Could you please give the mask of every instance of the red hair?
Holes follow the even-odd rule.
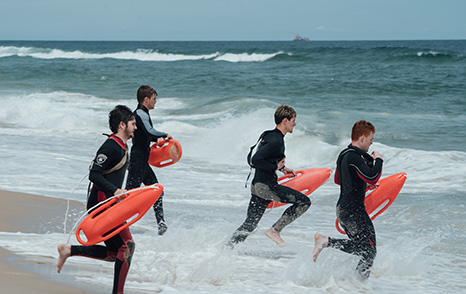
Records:
[[[371,132],[375,133],[375,128],[371,123],[364,120],[360,120],[353,125],[351,137],[352,141],[356,141],[362,136],[368,136],[372,133]]]

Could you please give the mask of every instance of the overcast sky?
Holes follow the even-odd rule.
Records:
[[[292,40],[297,33],[312,40],[374,40],[439,39],[466,39],[466,0],[277,0],[2,0],[0,6],[0,40],[190,40]]]

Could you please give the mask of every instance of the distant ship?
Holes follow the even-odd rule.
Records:
[[[304,37],[304,39],[302,36],[298,35],[296,35],[293,41],[310,41],[308,37]]]

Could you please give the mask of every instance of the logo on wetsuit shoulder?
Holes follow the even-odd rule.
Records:
[[[107,160],[107,156],[104,154],[99,154],[96,158],[95,163],[100,166],[102,166],[103,163]]]

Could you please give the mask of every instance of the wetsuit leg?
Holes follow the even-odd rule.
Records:
[[[244,241],[251,232],[255,230],[258,224],[264,213],[267,206],[271,201],[258,197],[252,194],[248,207],[246,220],[244,222],[235,232],[232,237],[229,243],[231,245],[233,245]]]
[[[105,241],[104,242],[106,246],[99,245],[85,246],[71,246],[71,256],[82,256],[106,261],[115,262],[114,273],[114,284],[112,293],[123,293],[124,286],[129,269],[131,261],[135,248],[135,244],[132,238],[132,236],[128,228],[125,228],[113,237]],[[93,188],[91,191],[87,206],[90,206],[96,199],[99,203],[107,199],[106,194]]]
[[[141,184],[150,185],[158,183],[158,180],[154,172],[148,163],[143,157],[132,154],[130,166],[126,184],[126,189],[140,188]],[[163,202],[163,198],[164,192],[162,194],[153,206],[154,211],[157,222],[159,224],[164,221]]]
[[[130,165],[128,169],[128,174],[125,188],[128,189],[139,188],[144,181],[144,161],[143,157],[137,154],[132,153],[130,159]]]
[[[105,242],[106,246],[99,245],[87,246],[77,246],[75,245],[71,246],[71,256],[80,256],[98,259],[105,261],[115,262],[114,273],[114,281],[112,293],[123,293],[124,286],[129,269],[131,261],[135,249],[135,245],[130,232],[127,228]]]
[[[71,248],[71,255],[69,256],[80,256],[92,258],[111,262],[115,261],[116,257],[116,252],[109,251],[107,247],[105,246],[100,245],[84,246],[76,245],[72,245]]]
[[[110,242],[116,242],[116,246],[120,245],[117,250],[115,265],[114,270],[114,278],[113,293],[123,293],[124,286],[128,272],[130,267],[131,261],[135,248],[135,244],[132,238],[130,231],[126,228],[120,232],[118,236],[120,240],[113,240]]]
[[[154,203],[153,207],[157,223],[159,224],[166,221],[164,219],[163,203],[163,199],[164,193],[163,191],[158,200]],[[144,173],[143,183],[146,185],[151,185],[159,182],[154,172],[150,166],[146,163],[144,167]]]
[[[277,201],[283,203],[288,203],[292,205],[286,209],[280,218],[273,226],[274,229],[279,232],[285,227],[295,220],[305,212],[308,210],[311,204],[309,197],[291,188],[277,184],[273,184],[255,183],[252,188],[255,193],[260,197],[264,199],[269,200]]]
[[[361,258],[356,269],[363,278],[368,278],[370,274],[370,271],[377,253],[376,246],[376,236],[374,227],[370,218],[364,210],[359,210],[347,212],[337,209],[339,222],[347,234],[350,239],[339,239],[329,238],[328,246],[352,254],[360,256]]]

